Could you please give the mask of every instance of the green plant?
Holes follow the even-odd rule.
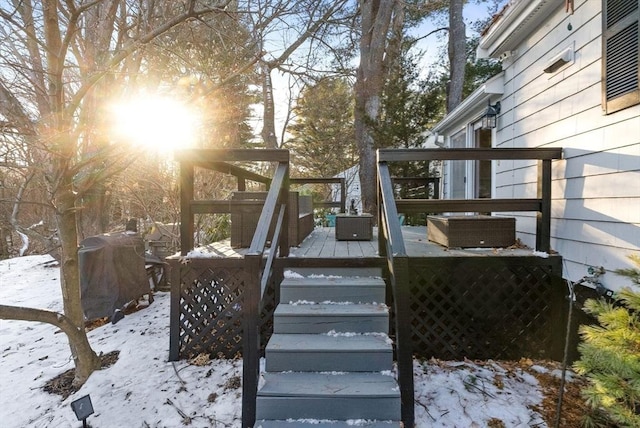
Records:
[[[632,427],[640,427],[640,291],[626,288],[615,293],[613,301],[590,299],[585,304],[585,310],[597,318],[598,325],[584,325],[579,328],[582,340],[578,348],[582,357],[573,365],[577,372],[588,377],[589,387],[583,391],[583,395],[594,411],[594,415],[606,415],[608,419],[621,426]],[[640,283],[640,256],[629,257],[639,268],[623,269],[615,271],[620,275],[630,278],[635,285]],[[598,426],[601,421],[592,415],[585,420],[586,426]]]

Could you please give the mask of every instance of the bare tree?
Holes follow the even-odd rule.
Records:
[[[54,211],[61,248],[61,277],[64,315],[24,308],[0,307],[0,318],[30,320],[54,324],[67,333],[76,368],[75,383],[82,384],[99,365],[99,359],[88,343],[84,329],[84,318],[81,305],[77,254],[79,214],[84,196],[122,169],[127,153],[117,146],[108,144],[98,137],[103,130],[100,126],[101,113],[95,104],[114,81],[114,71],[139,70],[145,46],[156,38],[187,21],[212,13],[224,13],[228,2],[211,2],[203,6],[196,0],[177,2],[128,2],[120,0],[106,0],[102,1],[46,0],[34,3],[30,0],[13,0],[11,10],[6,5],[0,9],[0,34],[3,38],[0,54],[0,115],[10,128],[15,130],[43,173],[47,184],[48,202]]]
[[[256,11],[251,14],[253,21],[254,37],[261,50],[265,52],[265,56],[260,62],[260,73],[262,89],[263,117],[261,136],[266,147],[275,148],[279,146],[276,129],[275,120],[274,87],[272,77],[272,71],[279,70],[291,74],[295,68],[292,64],[291,57],[304,46],[311,53],[319,47],[311,41],[322,40],[318,45],[328,44],[329,27],[340,27],[350,15],[348,8],[349,0],[330,1],[326,0],[275,0],[263,2],[256,2]],[[269,37],[278,33],[283,40],[277,51],[272,51],[273,45],[268,42]],[[297,70],[293,73],[309,73],[313,62],[310,55],[304,56],[308,61],[301,67],[304,71]]]

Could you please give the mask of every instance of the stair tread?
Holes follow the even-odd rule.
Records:
[[[383,398],[387,397],[395,398],[400,396],[398,385],[394,377],[379,373],[356,373],[352,372],[335,374],[331,373],[284,372],[286,373],[264,373],[264,383],[258,392],[258,397],[303,397],[308,398],[319,397],[346,398]]]
[[[282,420],[256,421],[255,428],[277,428],[281,427],[290,428],[303,428],[307,427],[320,428],[356,428],[360,427],[365,428],[384,428],[399,427],[399,421],[364,421],[358,420],[357,422],[353,421],[333,421],[307,420],[304,419],[300,420]]]
[[[300,352],[316,352],[320,351],[333,352],[342,352],[346,351],[359,353],[368,352],[392,351],[392,346],[387,335],[383,334],[329,335],[325,334],[295,334],[277,333],[272,335],[267,345],[267,351],[278,352],[285,352],[289,351]]]
[[[368,286],[366,287],[376,286],[385,287],[385,283],[382,278],[368,277],[307,277],[299,278],[284,278],[281,283],[281,287],[292,286],[352,286],[356,287],[361,286]]]
[[[286,304],[282,303],[277,306],[273,316],[302,315],[328,315],[351,316],[361,316],[365,315],[372,316],[388,316],[388,307],[383,304],[341,304],[329,303],[307,304]]]

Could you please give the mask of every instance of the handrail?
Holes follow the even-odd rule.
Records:
[[[260,217],[249,248],[244,257],[242,269],[244,285],[242,292],[243,345],[242,428],[250,428],[255,424],[260,351],[259,339],[260,335],[260,313],[266,288],[273,271],[275,256],[287,256],[289,250],[288,233],[282,233],[288,229],[289,171],[289,150],[272,149],[232,149],[226,150],[204,149],[187,149],[176,153],[176,159],[180,162],[181,246],[181,253],[184,257],[193,248],[194,214],[227,213],[232,209],[246,210],[252,212],[261,207]],[[210,200],[194,200],[195,167],[208,169],[233,175],[238,178],[238,191],[245,191],[245,180],[251,180],[266,184],[268,191],[265,201],[237,200],[228,201]],[[272,179],[227,162],[275,162],[276,166]],[[271,249],[265,262],[264,257],[270,229],[275,217],[277,217],[271,243]],[[176,306],[172,301],[172,312]]]
[[[378,157],[377,168],[379,202],[379,254],[386,256],[395,315],[396,350],[397,360],[398,378],[401,400],[401,416],[405,427],[413,427],[415,419],[414,406],[413,353],[411,342],[410,321],[407,309],[408,305],[408,258],[406,252],[394,196],[392,182],[387,163],[381,161]]]
[[[246,264],[246,269],[249,273],[249,280],[246,285],[244,304],[243,359],[242,426],[248,428],[254,426],[256,415],[256,404],[259,374],[259,360],[260,356],[259,337],[260,333],[259,326],[260,314],[268,281],[271,276],[271,270],[275,254],[279,249],[281,254],[288,255],[288,233],[282,233],[283,227],[287,227],[287,204],[289,192],[289,167],[288,162],[279,162],[276,167],[270,188],[267,194],[248,252],[245,256]],[[262,263],[270,228],[276,212],[278,211],[276,224],[271,241],[271,248],[264,267]]]
[[[407,213],[424,212],[428,213],[447,212],[536,212],[536,251],[550,252],[551,182],[551,160],[562,158],[562,148],[551,147],[541,148],[459,148],[437,149],[378,149],[378,162],[399,162],[445,160],[534,160],[539,162],[537,198],[477,199],[400,199],[393,201],[397,210]]]
[[[419,161],[444,160],[547,160],[560,159],[562,156],[562,148],[445,148],[440,149],[378,149],[378,161],[396,162]]]
[[[227,162],[273,162],[289,164],[289,150],[273,149],[183,149],[175,153],[175,158],[180,164],[180,213],[181,255],[185,256],[193,248],[194,224],[194,214],[217,213],[229,213],[232,207],[244,207],[256,203],[240,201],[194,200],[194,180],[196,167],[217,171],[233,175],[238,179],[238,190],[245,190],[245,180],[249,180],[262,183],[270,189],[272,178],[262,176],[242,167],[234,165]]]
[[[272,265],[273,267],[273,261],[277,252],[277,246],[272,246],[271,251],[269,252],[262,276],[261,281],[260,288],[261,292],[260,295],[261,303],[264,295],[267,285],[268,280],[270,276]],[[277,219],[273,237],[272,242],[279,242],[281,231],[286,209],[285,205],[281,205]]]
[[[382,212],[383,214],[381,222],[386,232],[383,236],[389,241],[393,250],[392,255],[406,255],[406,251],[399,221],[398,220],[398,211],[396,207],[391,178],[388,166],[386,162],[378,162],[378,173],[380,190],[381,206],[385,208]]]
[[[523,198],[503,199],[497,198],[495,199],[411,199],[396,200],[395,204],[400,212],[454,212],[494,212],[517,211],[521,212],[528,211],[539,211],[542,206],[542,198]]]
[[[275,214],[278,201],[280,194],[288,173],[288,164],[279,163],[274,174],[271,187],[264,202],[264,205],[249,249],[248,254],[262,254],[266,245],[269,230],[269,226]]]

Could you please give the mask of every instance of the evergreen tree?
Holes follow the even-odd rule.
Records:
[[[588,377],[590,384],[582,393],[596,413],[602,412],[618,425],[630,427],[640,427],[640,292],[626,288],[615,294],[615,302],[591,299],[585,303],[585,310],[597,318],[599,325],[579,327],[583,342],[579,346],[581,357],[574,365],[577,372]],[[631,279],[634,284],[640,284],[640,255],[630,257],[639,268],[622,269],[615,272]],[[598,426],[598,417],[589,416],[585,422],[586,426]]]
[[[292,153],[292,163],[298,174],[305,177],[331,177],[357,164],[357,156],[354,137],[353,116],[353,89],[347,80],[343,78],[323,78],[303,89],[294,109],[295,121],[288,129],[292,137],[285,143],[284,147],[290,149]]]

